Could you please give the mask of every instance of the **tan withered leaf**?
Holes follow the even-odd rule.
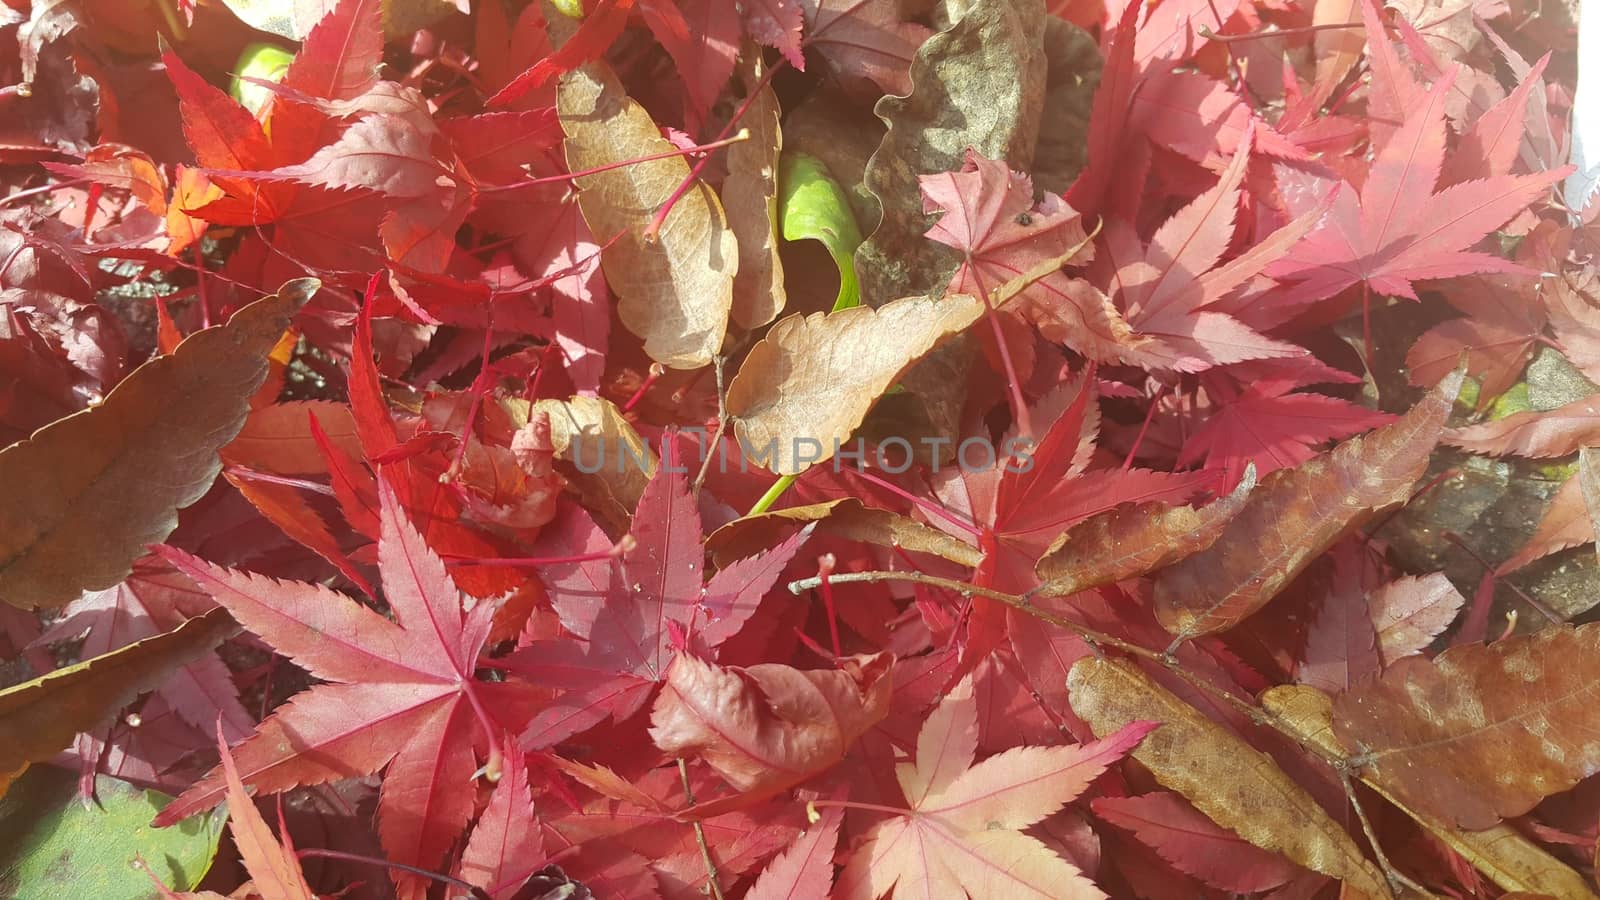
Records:
[[[1457,645],[1433,660],[1413,656],[1399,660],[1378,679],[1341,695],[1335,702],[1335,731],[1341,742],[1369,763],[1374,780],[1386,785],[1406,806],[1468,829],[1483,829],[1532,809],[1543,798],[1566,790],[1600,769],[1600,627],[1599,623],[1578,627],[1560,626],[1483,645]]]
[[[1209,547],[1222,532],[1222,527],[1241,510],[1256,482],[1254,466],[1250,464],[1238,486],[1231,493],[1201,507],[1149,503],[1117,508],[1080,523],[1058,537],[1035,568],[1043,583],[1038,591],[1044,596],[1065,596],[1087,589],[1143,575]]]
[[[75,734],[96,728],[141,693],[155,688],[181,666],[191,663],[240,629],[224,610],[217,609],[187,621],[172,631],[142,640],[97,657],[55,671],[34,680],[0,691],[0,795],[31,762],[46,759],[69,744]]]
[[[948,534],[893,512],[867,507],[854,497],[821,503],[788,508],[734,520],[716,530],[707,540],[707,549],[720,564],[755,555],[771,545],[773,530],[780,525],[818,522],[821,531],[853,541],[863,541],[881,546],[937,555],[963,566],[974,567],[982,562],[983,554],[979,549]]]
[[[793,315],[779,322],[753,347],[729,387],[726,403],[746,452],[777,474],[799,474],[812,464],[827,460],[860,424],[875,401],[916,361],[947,337],[966,328],[983,313],[982,301],[962,294],[943,298],[907,297],[877,308],[856,307],[829,314]]]
[[[619,514],[624,521],[637,506],[639,499],[655,470],[655,455],[615,404],[603,398],[575,396],[565,401],[550,399],[537,401],[526,414],[529,418],[542,412],[549,417],[552,446],[558,458],[574,466],[575,472],[569,472],[586,498],[605,505],[612,514]]]
[[[658,212],[690,174],[690,166],[681,155],[623,166],[577,178],[579,206],[592,233],[601,244],[621,235],[602,253],[601,264],[608,283],[619,299],[618,313],[625,327],[644,340],[646,353],[668,367],[690,369],[706,365],[721,347],[730,311],[740,252],[717,196],[698,179],[672,207],[653,241],[644,233]],[[674,151],[646,110],[628,97],[612,69],[597,61],[566,74],[559,83],[557,105],[569,170],[576,172]]]
[[[321,286],[314,278],[287,282],[278,294],[245,306],[225,324],[190,335],[172,354],[147,361],[116,386],[98,406],[53,422],[0,453],[0,599],[22,608],[60,606],[85,591],[109,588],[124,579],[149,544],[160,543],[177,525],[177,511],[202,497],[221,469],[218,451],[240,431],[248,415],[250,398],[268,375],[269,354],[301,305]]]
[[[701,758],[742,794],[768,795],[803,781],[840,761],[853,741],[887,714],[892,693],[894,654],[884,653],[840,659],[837,669],[804,671],[780,664],[761,664],[745,668],[716,666],[683,652],[674,657],[652,710],[650,735],[659,748],[670,755]]]
[[[1600,449],[1586,448],[1579,453],[1579,470],[1576,476],[1579,480],[1580,487],[1595,535],[1600,535]],[[1600,555],[1600,543],[1597,543],[1596,550]]]
[[[1579,898],[1595,896],[1580,875],[1510,826],[1502,824],[1480,831],[1465,831],[1401,803],[1371,771],[1362,773],[1363,781],[1434,834],[1505,891],[1524,891],[1556,897]],[[1261,695],[1261,704],[1304,743],[1314,745],[1337,757],[1348,758],[1348,752],[1333,733],[1333,700],[1326,694],[1308,685],[1281,685],[1269,689]]]
[[[1162,723],[1131,753],[1163,786],[1180,793],[1209,818],[1253,844],[1329,876],[1373,898],[1391,897],[1386,881],[1345,830],[1325,813],[1321,806],[1270,759],[1166,690],[1130,661],[1087,656],[1073,665],[1067,680],[1072,709],[1102,737],[1140,720]]]
[[[1344,443],[1293,469],[1280,469],[1267,476],[1210,547],[1160,572],[1155,582],[1156,613],[1163,627],[1181,639],[1228,629],[1261,608],[1308,565],[1348,532],[1385,510],[1408,499],[1417,479],[1422,475],[1464,378],[1460,370],[1447,377],[1400,420]]]
[[[941,291],[961,260],[958,252],[924,238],[935,217],[924,213],[918,176],[961,169],[968,147],[991,159],[1005,159],[1015,169],[1030,170],[1039,132],[1048,69],[1043,46],[1047,16],[1040,0],[976,0],[954,25],[925,41],[911,64],[912,91],[908,97],[884,97],[874,110],[890,129],[868,164],[864,183],[882,205],[882,219],[857,253],[856,266],[863,304],[876,306],[903,295]]]
[[[730,227],[739,247],[738,270],[733,282],[732,319],[740,326],[749,330],[768,324],[781,312],[787,300],[776,235],[777,219],[779,156],[784,141],[779,121],[782,110],[770,85],[762,85],[741,122],[750,130],[750,139],[730,146],[726,153],[728,172],[720,192]],[[762,70],[760,49],[751,43],[741,59],[739,73],[747,92],[759,84]]]

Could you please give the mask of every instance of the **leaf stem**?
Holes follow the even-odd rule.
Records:
[[[224,468],[225,475],[245,480],[274,484],[308,491],[327,496],[334,496],[334,491],[330,486],[309,480],[272,474],[237,465],[229,465]]]
[[[714,900],[725,900],[719,881],[718,870],[712,857],[702,822],[695,819],[692,824],[696,839],[706,870],[709,889]],[[695,802],[685,759],[681,757],[676,762],[688,804],[692,807]]]
[[[709,151],[746,140],[750,137],[745,130],[731,137],[706,144],[693,146],[611,163],[576,172],[563,173],[502,185],[479,186],[475,190],[478,195],[519,190],[544,184],[565,182],[584,177],[634,165]]]
[[[1359,29],[1365,27],[1360,23],[1334,23],[1327,24],[1254,31],[1235,35],[1220,34],[1203,25],[1196,30],[1197,34],[1209,41],[1220,43],[1236,43],[1278,37],[1290,37],[1334,30]]]
[[[781,495],[797,480],[798,475],[783,475],[773,483],[751,508],[746,515],[751,516],[767,512]]]
[[[1345,794],[1355,812],[1380,867],[1393,892],[1398,896],[1407,893],[1402,888],[1415,892],[1417,896],[1428,896],[1429,892],[1416,882],[1396,869],[1391,863],[1384,851],[1357,795],[1347,771],[1335,768]]]
[[[812,800],[809,805],[820,808],[832,807],[862,810],[906,817],[912,811],[905,809],[899,809],[885,805],[843,800]]]
[[[488,894],[478,887],[468,882],[443,874],[396,862],[340,851],[320,848],[296,849],[296,857],[301,858],[324,858],[365,864],[402,871],[455,887],[468,890],[476,900],[491,900]]]
[[[651,241],[655,240],[671,209],[696,183],[710,159],[708,155],[699,160],[658,211],[644,232],[645,239]],[[781,59],[768,69],[766,73],[751,90],[740,106],[718,134],[717,141],[705,146],[711,147],[725,141],[731,143],[728,137],[730,131],[746,114],[776,73],[787,63]],[[741,129],[736,138],[741,139],[750,137],[748,129]]]
[[[914,495],[885,479],[879,478],[862,469],[853,469],[854,473],[865,480],[906,500],[925,512],[946,520],[976,539],[981,537],[982,529],[976,525],[963,519],[940,505]]]
[[[1447,541],[1453,544],[1466,553],[1485,570],[1485,574],[1500,584],[1505,584],[1517,597],[1542,614],[1553,624],[1561,624],[1566,620],[1545,604],[1527,593],[1498,572],[1497,568],[1474,549],[1458,534],[1452,531],[1445,531],[1440,535]]]
[[[693,492],[698,495],[709,472],[714,447],[720,451],[723,438],[729,423],[726,400],[725,369],[726,360],[720,354],[713,357],[712,361],[718,406],[716,433],[702,450],[702,461],[692,485]]]
[[[1352,766],[1349,760],[1307,740],[1269,711],[1183,668],[1172,653],[1153,650],[1087,627],[1031,604],[1026,597],[968,583],[917,572],[883,571],[868,571],[833,575],[830,580],[835,584],[848,583],[910,582],[953,591],[965,597],[981,597],[1004,604],[1042,621],[1075,633],[1095,650],[1105,647],[1156,663],[1196,688],[1218,698],[1257,725],[1276,731],[1332,767],[1341,770]],[[786,586],[794,594],[820,586],[820,579],[814,577],[791,582]]]

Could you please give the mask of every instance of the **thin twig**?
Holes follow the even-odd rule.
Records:
[[[702,822],[697,819],[691,822],[706,870],[711,896],[716,900],[725,900],[719,881],[718,871],[711,855]],[[688,805],[693,806],[695,802],[685,759],[679,757],[677,765]]]
[[[1344,792],[1354,810],[1381,869],[1393,892],[1399,896],[1402,887],[1423,896],[1431,896],[1426,889],[1394,867],[1380,845],[1375,830],[1367,816],[1346,770],[1339,768],[1335,768]]]
[[[712,456],[712,444],[720,452],[723,436],[728,426],[728,420],[725,383],[725,359],[721,355],[713,356],[712,364],[714,372],[718,411],[716,433],[703,449],[703,459],[699,470],[694,480],[692,488],[693,492],[698,495],[709,472]]]

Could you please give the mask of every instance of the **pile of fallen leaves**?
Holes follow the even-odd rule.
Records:
[[[0,894],[10,897],[798,898],[1594,897],[1600,819],[1600,625],[1592,625],[1600,489],[1600,296],[1589,211],[1561,200],[1574,113],[1576,12],[1527,0],[907,0],[2,0],[0,16],[0,692]],[[1494,545],[1459,527],[1506,516],[1503,499],[1466,486],[1492,480],[1536,505]]]

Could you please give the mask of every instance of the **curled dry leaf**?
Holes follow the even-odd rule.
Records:
[[[597,501],[605,500],[624,520],[637,505],[656,467],[655,455],[615,404],[603,398],[575,396],[565,401],[546,399],[535,402],[526,414],[530,420],[541,413],[549,417],[551,442],[557,457],[573,465],[578,472],[575,476],[584,494]]]
[[[1272,472],[1210,547],[1159,573],[1155,588],[1156,613],[1163,627],[1181,639],[1228,629],[1261,608],[1308,565],[1349,531],[1386,509],[1407,500],[1417,479],[1422,475],[1465,375],[1459,371],[1451,374],[1400,420],[1346,442],[1298,467]]]
[[[1587,446],[1600,445],[1600,397],[1589,396],[1552,410],[1519,412],[1501,419],[1451,430],[1444,436],[1444,442],[1467,451],[1495,456],[1512,455],[1535,458],[1563,457]]]
[[[1404,805],[1466,829],[1484,829],[1530,810],[1543,798],[1567,790],[1600,767],[1600,623],[1578,627],[1560,626],[1483,645],[1460,645],[1431,660],[1415,656],[1400,660],[1377,680],[1339,696],[1335,704],[1335,734],[1363,760],[1373,779],[1389,788]]]
[[[216,610],[184,622],[175,630],[142,640],[74,665],[64,667],[31,681],[0,691],[0,795],[30,763],[47,758],[69,744],[75,734],[93,730],[137,696],[165,682],[175,670],[200,658],[240,629],[224,610]]]
[[[739,267],[733,281],[732,318],[741,328],[754,329],[769,323],[781,312],[787,300],[776,234],[778,216],[779,158],[782,147],[781,108],[770,85],[760,85],[742,121],[751,132],[749,139],[731,146],[727,151],[728,176],[723,181],[721,195],[729,226],[739,246]],[[760,84],[762,65],[758,47],[748,45],[741,66],[741,76],[747,92]]]
[[[1043,42],[1047,17],[1040,0],[976,0],[954,25],[924,42],[912,63],[910,95],[880,99],[875,111],[891,128],[867,166],[864,182],[882,206],[882,219],[856,257],[863,302],[876,307],[900,296],[941,290],[961,260],[955,251],[923,239],[933,222],[922,206],[918,176],[959,169],[969,148],[990,159],[1005,159],[1013,168],[1030,169],[1039,132],[1047,72]]]
[[[1080,523],[1058,537],[1038,563],[1036,571],[1044,583],[1038,591],[1045,596],[1065,596],[1105,584],[1140,576],[1207,548],[1221,535],[1223,526],[1242,510],[1256,482],[1253,464],[1246,469],[1245,476],[1230,494],[1201,507],[1148,503],[1114,509]]]
[[[1386,779],[1370,769],[1361,773],[1362,780],[1439,838],[1505,891],[1525,891],[1555,897],[1585,898],[1595,896],[1581,876],[1509,825],[1499,824],[1482,831],[1459,830],[1438,817],[1405,805],[1393,794]],[[1336,757],[1348,758],[1348,751],[1333,734],[1333,699],[1315,688],[1303,685],[1283,685],[1270,688],[1261,697],[1261,704],[1302,741],[1317,746]]]
[[[177,511],[201,499],[222,467],[217,452],[241,430],[249,410],[249,400],[269,373],[269,356],[295,313],[321,285],[312,278],[286,283],[277,294],[244,307],[227,324],[191,334],[172,355],[147,361],[114,388],[100,405],[53,422],[0,454],[0,598],[19,608],[58,607],[85,591],[109,588],[125,578],[148,545],[162,542],[177,525]]]
[[[1275,852],[1307,868],[1344,881],[1346,885],[1376,899],[1392,896],[1382,874],[1367,860],[1349,834],[1326,814],[1319,804],[1269,758],[1162,687],[1130,661],[1087,657],[1075,663],[1067,678],[1072,710],[1089,724],[1097,736],[1104,736],[1139,720],[1162,723],[1132,753],[1162,785],[1183,795],[1209,818],[1258,847]]]
[[[600,258],[607,282],[619,298],[618,314],[625,326],[644,340],[645,350],[654,359],[669,367],[691,369],[706,365],[721,348],[733,299],[733,280],[739,264],[739,249],[716,194],[697,179],[665,216],[654,240],[644,233],[663,206],[690,175],[690,165],[679,155],[578,176],[579,206],[591,231],[602,245],[618,236]],[[565,149],[569,170],[578,172],[674,151],[646,110],[628,97],[613,71],[597,61],[576,69],[560,81],[557,109],[566,136]]]
[[[707,549],[719,563],[753,555],[769,545],[772,531],[782,525],[818,522],[821,531],[852,541],[864,541],[880,546],[936,555],[963,566],[975,567],[982,562],[983,551],[948,534],[898,514],[865,506],[854,497],[790,508],[737,519],[716,530],[707,540]]]
[[[797,475],[813,464],[827,460],[860,424],[875,401],[915,362],[949,336],[965,329],[983,313],[982,302],[964,294],[942,298],[907,297],[877,308],[857,307],[830,314],[794,315],[779,322],[752,349],[728,388],[727,405],[747,454],[779,475]]]
[[[715,666],[683,652],[674,658],[652,712],[651,736],[660,749],[674,756],[699,756],[739,792],[762,797],[793,786],[837,763],[856,738],[887,715],[892,689],[893,654],[883,653],[840,660],[839,669],[804,671],[780,664],[763,664],[745,668]]]

